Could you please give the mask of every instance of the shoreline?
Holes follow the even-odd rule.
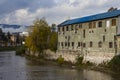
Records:
[[[75,69],[77,70],[84,69],[97,71],[108,74],[112,74],[117,75],[119,74],[113,71],[108,68],[96,66],[89,66],[82,64],[84,65],[78,66],[69,62],[65,62],[61,65],[60,66],[57,62],[57,60],[53,60],[43,59],[38,59],[40,58],[33,56],[35,57],[32,56],[24,55],[25,58],[32,61],[35,61],[36,64],[46,64],[47,63],[49,65],[53,65],[66,68]]]

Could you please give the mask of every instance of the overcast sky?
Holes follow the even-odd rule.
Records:
[[[48,23],[51,24],[53,23],[58,24],[64,21],[64,20],[81,17],[85,16],[99,13],[104,12],[105,12],[111,7],[117,7],[119,10],[120,6],[120,0],[0,0],[0,23],[14,24],[27,25],[31,25],[36,18],[40,18],[45,17]]]

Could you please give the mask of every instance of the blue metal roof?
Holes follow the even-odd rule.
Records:
[[[67,25],[80,23],[89,22],[91,21],[104,19],[109,18],[116,17],[120,15],[120,10],[116,10],[114,11],[108,12],[94,15],[84,17],[80,18],[78,18],[70,20],[65,21],[62,23],[57,26],[63,26]]]

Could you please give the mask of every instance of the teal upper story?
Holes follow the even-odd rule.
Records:
[[[92,21],[105,19],[110,18],[116,17],[120,15],[120,10],[115,10],[113,11],[107,12],[94,15],[84,17],[80,18],[73,19],[64,21],[64,22],[58,25],[58,27],[69,25],[74,24],[83,23]]]

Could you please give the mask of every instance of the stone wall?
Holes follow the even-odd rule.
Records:
[[[83,56],[84,59],[83,60],[84,64],[85,63],[88,61],[97,65],[102,63],[105,62],[109,62],[115,55],[115,53],[109,53],[96,51],[90,52],[83,51],[84,54],[79,54],[82,52],[78,51],[69,51],[63,50],[62,52],[62,50],[55,52],[54,52],[50,50],[46,50],[45,52],[46,56],[45,54],[46,58],[46,59],[53,60],[57,60],[60,55],[64,58],[65,61],[75,63],[76,61],[76,59],[78,55]],[[30,55],[38,56],[38,53],[34,53],[34,55],[32,51],[30,51],[29,54]],[[26,53],[28,53],[27,51]]]
[[[61,55],[64,59],[65,61],[75,63],[76,61],[77,54],[76,53],[78,52],[65,51],[57,51],[56,53],[49,50],[46,50],[46,53],[47,57],[46,58],[48,59],[55,60]]]
[[[83,55],[80,55],[84,57],[84,58],[83,62],[86,63],[88,61],[93,63],[97,65],[102,63],[105,62],[109,62],[115,55],[115,53],[111,53],[99,52],[95,51],[93,52],[85,53],[85,51]],[[76,58],[79,54],[79,52],[78,51],[74,52],[76,51],[57,51],[56,53],[49,50],[46,50],[47,58],[46,56],[47,59],[56,60],[61,54],[65,61],[66,61],[74,63],[76,62]]]
[[[90,53],[84,54],[84,62],[88,62],[87,61],[97,64],[100,64],[104,62],[109,62],[115,55],[115,53],[111,53],[99,52],[92,52]]]

